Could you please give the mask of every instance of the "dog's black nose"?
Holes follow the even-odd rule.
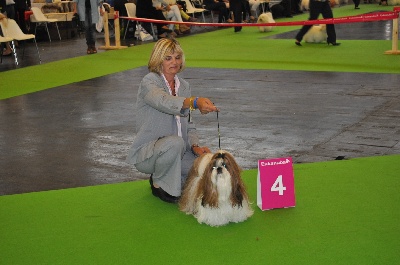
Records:
[[[220,174],[222,174],[222,167],[218,167],[217,169],[217,173]]]

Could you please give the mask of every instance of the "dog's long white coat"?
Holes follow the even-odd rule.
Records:
[[[275,23],[275,20],[274,20],[271,12],[267,12],[260,14],[260,16],[258,18],[257,23]],[[276,27],[274,26],[260,26],[258,27],[260,32],[267,32],[271,31]]]
[[[326,25],[324,24],[320,25],[313,25],[310,29],[304,36],[303,38],[305,42],[312,43],[319,43],[323,42],[327,40]]]

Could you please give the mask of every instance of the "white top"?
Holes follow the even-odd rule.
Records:
[[[182,128],[180,119],[180,115],[176,115],[175,117],[177,125],[178,131],[178,136],[182,137]],[[175,74],[174,78],[175,84],[175,94],[178,95],[179,85],[180,87],[180,82],[177,76]],[[169,84],[169,83],[163,73],[162,76],[168,88],[171,95],[173,95],[172,92],[172,90]]]

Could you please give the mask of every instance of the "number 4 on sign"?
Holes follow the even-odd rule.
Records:
[[[267,210],[280,208],[295,207],[294,175],[292,157],[285,157],[283,158],[278,158],[259,160],[258,166],[257,189],[257,203],[261,210]]]
[[[271,192],[279,192],[279,195],[282,196],[284,195],[284,190],[285,192],[286,188],[283,184],[282,177],[282,175],[279,175],[275,181],[271,188]]]

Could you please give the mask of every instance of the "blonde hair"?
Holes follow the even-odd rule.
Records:
[[[154,47],[148,63],[148,68],[150,72],[154,72],[160,74],[162,73],[162,64],[163,62],[166,58],[174,53],[177,53],[182,56],[182,64],[179,71],[180,72],[184,69],[185,63],[185,57],[182,49],[178,41],[174,39],[163,38],[159,40],[158,40]]]

